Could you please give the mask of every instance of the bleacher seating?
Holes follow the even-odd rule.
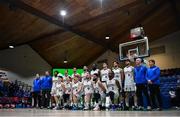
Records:
[[[5,81],[1,80],[0,85],[0,105],[4,107],[5,108],[21,108],[30,107],[31,103],[31,91],[27,89],[22,87],[23,86],[16,83],[18,82],[12,82],[7,80]]]
[[[160,86],[162,98],[163,103],[163,107],[166,108],[170,108],[171,106],[170,101],[170,97],[169,92],[170,88],[174,88],[174,90],[177,86],[177,77],[173,76],[171,77],[161,77],[160,79],[161,83]]]

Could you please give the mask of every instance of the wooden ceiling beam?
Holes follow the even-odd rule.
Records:
[[[141,24],[141,22],[142,22],[148,18],[152,15],[158,10],[162,8],[163,4],[164,6],[166,2],[167,4],[167,1],[161,0],[160,2],[156,1],[153,1],[158,3],[153,7],[155,8],[153,8],[144,15],[143,17],[137,18],[138,19],[134,21],[136,22],[132,22],[127,29],[128,30],[125,30],[116,37],[113,39],[117,39],[122,37],[129,32],[131,28],[135,27]],[[117,47],[116,49],[117,41],[115,40],[111,40],[110,43],[109,47],[112,48],[113,51],[118,53],[119,49]]]
[[[177,1],[175,0],[168,0],[170,4],[173,11],[175,18],[176,16],[176,21],[179,28],[180,28],[180,13],[178,9],[177,8]]]
[[[132,7],[144,1],[145,0],[137,0],[124,6],[120,7],[114,9],[104,13],[91,18],[81,22],[77,23],[76,24],[71,26],[72,27],[77,27],[81,25],[86,24],[93,21],[100,19],[104,17],[109,16],[117,12],[124,10],[128,10],[129,7]]]
[[[61,21],[60,20],[48,15],[45,13],[39,10],[32,7],[33,6],[28,5],[22,1],[20,0],[5,0],[8,2],[18,7],[19,8],[24,10],[25,11],[37,16],[50,22],[51,23],[52,23],[61,27],[66,31],[68,31],[80,36],[81,37],[82,37],[93,42],[98,44],[107,49],[112,49],[110,48],[108,48],[107,44],[106,42],[101,40],[102,39],[98,39],[93,36],[88,34],[89,33],[81,32],[78,30],[73,29],[72,27],[66,24]]]

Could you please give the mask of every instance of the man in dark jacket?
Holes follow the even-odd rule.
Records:
[[[41,97],[40,93],[41,89],[41,82],[39,74],[36,74],[36,77],[33,82],[33,96],[34,102],[33,107],[41,107]],[[38,104],[38,105],[37,106],[37,104]]]
[[[148,85],[150,93],[151,100],[153,109],[161,110],[162,108],[162,104],[160,92],[160,78],[159,80],[160,74],[160,68],[156,66],[155,65],[155,60],[149,60],[149,68],[147,69],[146,78],[147,82],[148,80]],[[158,104],[157,106],[156,102],[156,98],[157,98]]]
[[[52,86],[52,77],[51,77],[49,72],[47,70],[45,73],[45,77],[44,75],[41,79],[41,84],[42,98],[42,104],[41,108],[50,108],[49,104],[50,102],[51,94],[50,94]]]

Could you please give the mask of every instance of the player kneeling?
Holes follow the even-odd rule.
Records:
[[[92,82],[90,73],[88,73],[90,72],[86,73],[86,80],[84,80],[83,84],[83,88],[85,96],[84,99],[85,97],[84,101],[85,99],[85,106],[84,110],[86,110],[90,109],[90,105],[92,97],[93,91],[94,93],[93,88],[93,82]]]
[[[70,109],[70,104],[71,102],[70,97],[72,92],[71,89],[72,85],[71,81],[69,77],[68,78],[67,76],[66,81],[64,84],[65,88],[63,97],[64,101],[64,105],[65,109]]]
[[[72,83],[72,98],[71,102],[74,103],[72,105],[72,109],[75,110],[79,109],[78,108],[78,103],[81,96],[81,92],[82,86],[80,82],[79,83],[78,78],[74,77]]]
[[[109,79],[107,81],[107,91],[106,104],[106,108],[109,109],[111,108],[111,110],[116,110],[116,109],[118,106],[118,100],[121,88],[120,89],[120,85],[119,81],[114,79],[114,72],[110,70],[109,75],[108,73]]]
[[[95,111],[100,110],[100,105],[99,107],[100,103],[103,103],[101,101],[105,100],[106,94],[105,95],[106,90],[104,86],[100,80],[99,75],[95,73],[93,76],[93,80],[94,90],[94,96],[93,97],[95,101],[95,106],[93,110]]]
[[[56,110],[61,109],[63,108],[63,96],[65,88],[63,80],[63,77],[62,76],[58,76],[58,82],[56,84],[56,94],[55,99],[57,103],[56,107],[53,109],[58,109]]]

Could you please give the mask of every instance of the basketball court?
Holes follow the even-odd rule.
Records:
[[[7,117],[44,117],[98,117],[153,116],[180,116],[180,14],[180,0],[0,0],[0,116]]]
[[[0,116],[7,117],[9,116],[18,117],[26,116],[31,117],[57,117],[61,116],[72,117],[105,117],[117,117],[121,116],[126,117],[133,117],[131,116],[137,117],[158,116],[167,117],[172,116],[176,116],[178,117],[180,115],[180,111],[175,111],[171,110],[167,111],[160,111],[162,112],[157,111],[151,112],[152,111],[147,112],[131,111],[126,111],[120,112],[116,111],[112,112],[104,111],[99,111],[95,112],[89,111],[61,111],[55,110],[57,111],[51,110],[45,110],[27,109],[16,109],[12,110],[0,110],[1,115]]]

